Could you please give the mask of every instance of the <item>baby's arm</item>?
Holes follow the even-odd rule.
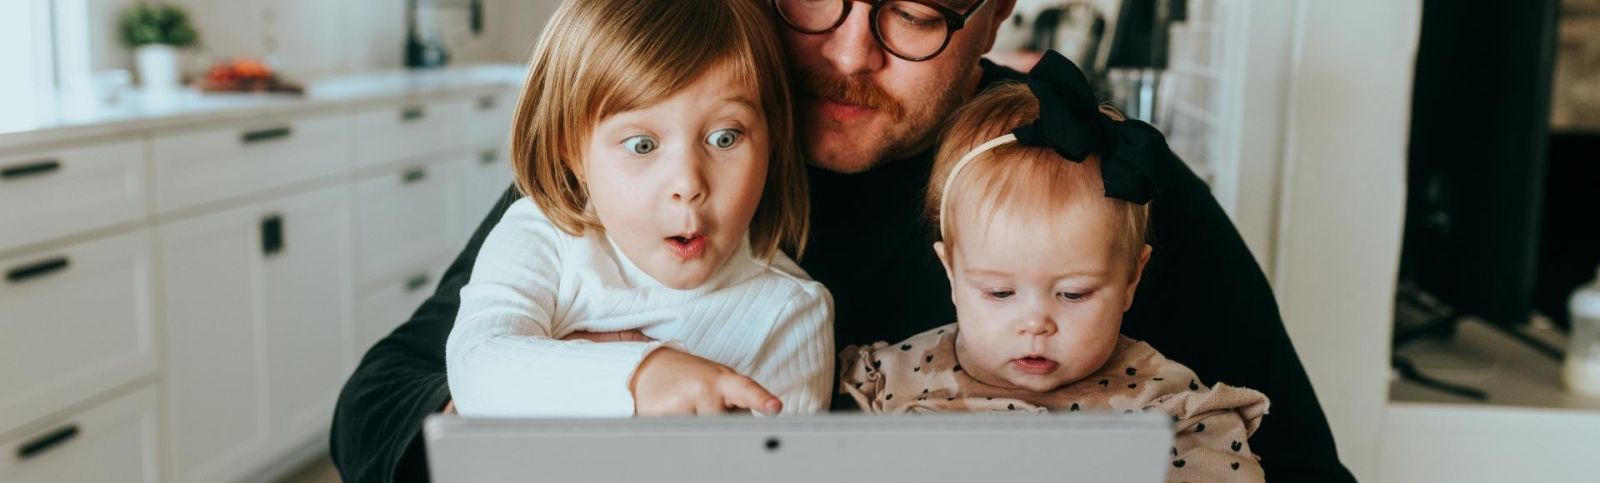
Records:
[[[446,344],[448,382],[457,411],[464,415],[490,417],[565,416],[631,416],[634,412],[634,400],[627,384],[642,360],[662,343],[650,342],[593,343],[586,341],[563,341],[552,323],[560,275],[562,234],[528,198],[513,204],[482,245],[469,283],[461,290],[459,316]]]
[[[1248,443],[1249,432],[1241,415],[1235,410],[1219,410],[1200,413],[1175,423],[1176,430],[1174,448],[1175,455],[1171,455],[1171,466],[1167,482],[1264,482],[1263,471]]]
[[[791,300],[788,307],[781,312],[774,328],[755,359],[750,376],[782,401],[784,414],[811,414],[827,410],[832,396],[831,388],[834,366],[832,324],[832,297],[820,284],[808,283],[805,290]]]
[[[871,414],[881,413],[874,403],[885,384],[882,374],[872,366],[873,351],[886,346],[886,343],[880,342],[869,346],[851,346],[844,349],[839,355],[841,368],[837,393],[849,395],[861,411]]]

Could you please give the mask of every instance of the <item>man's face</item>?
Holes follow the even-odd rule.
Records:
[[[990,0],[971,15],[965,27],[954,32],[946,49],[931,59],[918,62],[904,60],[884,50],[873,35],[868,2],[854,3],[846,19],[834,30],[819,34],[806,34],[779,23],[795,75],[795,104],[801,138],[809,162],[824,169],[844,173],[862,172],[888,161],[905,158],[931,146],[945,118],[976,91],[981,75],[977,59],[991,48],[998,25],[1008,17],[1015,0]],[[959,12],[965,12],[978,0],[937,0]]]

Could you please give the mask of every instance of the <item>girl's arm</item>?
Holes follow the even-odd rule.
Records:
[[[515,202],[481,246],[469,283],[460,292],[461,303],[456,323],[446,342],[447,379],[456,409],[463,415],[486,417],[574,416],[633,416],[635,402],[628,384],[640,362],[662,342],[627,342],[599,343],[559,340],[563,331],[552,324],[561,271],[560,256],[565,237],[528,198]]]
[[[806,282],[801,293],[790,299],[788,305],[779,315],[774,328],[755,359],[750,376],[782,401],[784,414],[812,414],[827,410],[831,399],[834,364],[832,325],[832,296],[816,282]]]

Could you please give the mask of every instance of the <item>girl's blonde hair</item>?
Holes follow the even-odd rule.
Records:
[[[536,47],[513,122],[511,157],[518,189],[536,203],[560,230],[574,236],[604,227],[587,207],[588,194],[576,171],[581,168],[583,150],[593,130],[608,116],[649,106],[667,98],[713,69],[729,69],[744,83],[759,93],[759,108],[767,124],[771,150],[763,195],[751,222],[750,241],[754,253],[767,259],[786,249],[798,257],[803,251],[809,227],[808,186],[795,135],[787,71],[771,14],[756,0],[567,0],[556,10]]]
[[[1010,143],[998,146],[974,157],[949,184],[949,193],[943,192],[949,173],[963,156],[977,146],[1037,120],[1040,108],[1038,100],[1025,84],[1009,83],[990,88],[956,111],[944,131],[925,200],[925,210],[935,229],[944,235],[944,244],[954,246],[958,213],[979,213],[983,219],[1003,210],[1046,219],[1059,215],[1063,206],[1073,203],[1095,203],[1108,210],[1117,247],[1124,250],[1132,260],[1137,260],[1145,246],[1149,220],[1149,206],[1106,197],[1100,169],[1100,153],[1094,153],[1081,163],[1068,161],[1051,149]],[[950,197],[944,222],[953,226],[940,226],[939,210],[945,195]],[[1101,113],[1118,122],[1123,116],[1110,106],[1102,106]]]

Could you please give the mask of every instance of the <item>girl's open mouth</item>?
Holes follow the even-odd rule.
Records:
[[[698,234],[690,234],[686,235],[679,235],[666,238],[666,242],[673,255],[685,261],[696,258],[703,254],[707,245],[708,241],[705,237]]]

